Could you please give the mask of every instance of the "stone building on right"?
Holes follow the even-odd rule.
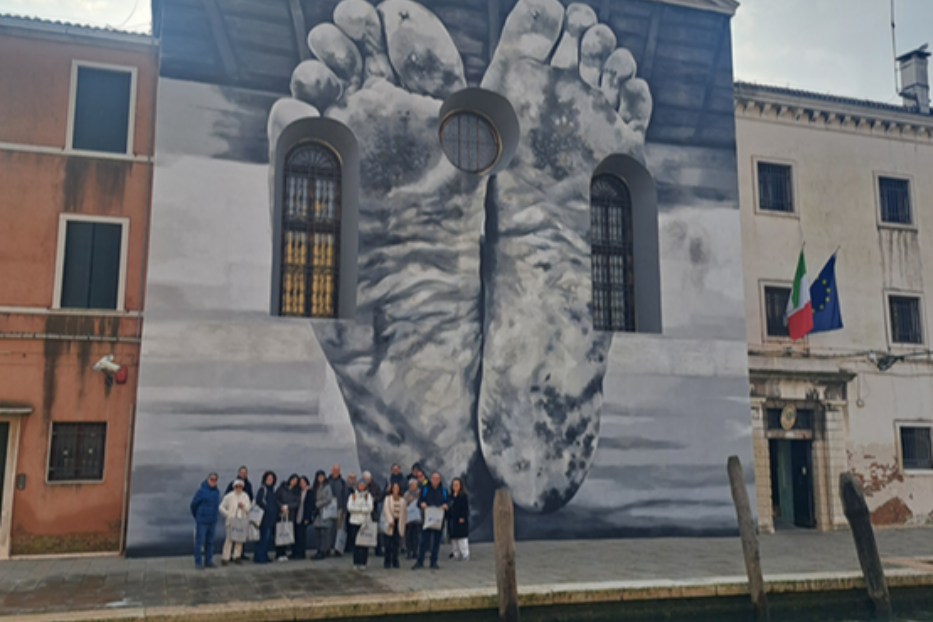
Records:
[[[900,57],[903,105],[893,105],[746,83],[736,83],[735,100],[752,425],[759,524],[762,531],[793,527],[829,530],[846,525],[837,493],[838,474],[850,469],[862,482],[875,525],[913,525],[933,522],[933,265],[933,116],[930,112],[926,49],[920,49]],[[791,341],[784,318],[798,257],[803,247],[816,310],[837,295],[844,328]],[[835,282],[817,277],[835,252]]]

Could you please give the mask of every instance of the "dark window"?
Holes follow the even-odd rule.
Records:
[[[759,209],[764,210],[790,213],[794,212],[792,182],[792,170],[790,166],[763,162],[759,162],[757,166],[758,170],[759,200]]]
[[[78,221],[73,220],[67,222],[60,308],[117,309],[122,237],[122,226],[118,224]]]
[[[767,335],[773,337],[788,337],[789,334],[785,319],[787,305],[792,289],[786,287],[766,286],[764,289],[765,300],[766,322]]]
[[[472,173],[481,173],[491,168],[498,157],[500,149],[498,134],[490,122],[473,112],[456,112],[445,119],[440,130],[440,140],[444,153],[454,166],[464,171]]]
[[[341,168],[336,154],[322,144],[310,142],[299,145],[286,158],[284,176],[282,223],[281,316],[337,317],[341,200]]]
[[[889,303],[892,341],[896,343],[915,344],[923,344],[923,337],[921,324],[920,305],[919,298],[904,296],[889,296]]]
[[[879,191],[882,222],[887,223],[908,225],[912,223],[908,180],[879,177]]]
[[[631,195],[628,186],[621,179],[613,175],[601,175],[594,178],[591,184],[591,231],[593,306],[593,321],[595,330],[632,332],[636,330],[635,312],[632,207]]]
[[[54,422],[51,429],[51,447],[49,459],[48,481],[90,481],[103,479],[104,459],[106,436],[106,423],[64,423]]]
[[[931,435],[929,427],[900,427],[900,435],[903,469],[921,469],[928,470],[933,469],[933,451],[931,451]]]
[[[120,153],[127,153],[129,127],[132,74],[126,71],[110,70],[79,66],[76,86],[72,145],[73,149]]]

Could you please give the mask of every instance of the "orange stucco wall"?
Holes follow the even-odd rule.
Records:
[[[148,150],[155,50],[144,46],[111,46],[98,40],[4,32],[0,32],[0,189],[0,372],[0,406],[27,406],[33,409],[19,425],[17,465],[6,481],[25,481],[14,489],[11,520],[0,528],[9,530],[10,554],[57,553],[118,550],[121,539],[132,413],[135,403],[145,257],[149,164],[145,161],[38,152],[32,148],[65,147],[72,59],[137,67],[139,76],[136,112],[135,153],[144,155]],[[62,213],[129,218],[124,313],[60,311],[52,310],[60,220]],[[51,425],[55,421],[107,422],[104,481],[92,483],[46,483]],[[107,353],[128,370],[128,383],[106,387],[104,375],[90,368]]]
[[[23,34],[0,34],[0,142],[63,148],[66,143],[68,108],[73,60],[132,67],[137,67],[137,97],[134,153],[143,155],[149,152],[149,120],[154,101],[152,89],[153,67],[150,51],[120,47],[106,47],[91,41],[82,43],[48,37],[39,37]]]

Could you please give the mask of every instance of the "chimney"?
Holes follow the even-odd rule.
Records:
[[[915,50],[896,58],[900,72],[902,89],[900,94],[903,99],[904,106],[924,114],[930,114],[930,92],[928,70],[928,58],[932,54],[927,51],[928,43]]]

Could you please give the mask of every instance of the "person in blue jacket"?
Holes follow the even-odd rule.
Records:
[[[447,492],[441,482],[441,475],[435,471],[430,478],[430,483],[422,489],[419,501],[420,507],[424,510],[430,507],[439,508],[446,513],[449,509]],[[423,567],[425,557],[429,547],[431,552],[431,569],[438,569],[438,558],[440,545],[442,537],[442,529],[426,529],[427,520],[425,520],[421,533],[419,554],[415,564],[411,570],[416,570]]]
[[[268,471],[263,474],[258,492],[256,494],[255,504],[262,508],[264,512],[259,526],[260,530],[260,539],[256,544],[254,551],[254,563],[269,563],[268,554],[273,541],[273,535],[278,516],[278,508],[275,498],[275,491],[274,487],[278,477],[272,471]]]
[[[219,515],[220,493],[217,487],[218,477],[217,473],[211,473],[196,492],[190,504],[191,513],[196,522],[194,557],[195,564],[198,569],[215,567],[212,561],[216,525]]]

